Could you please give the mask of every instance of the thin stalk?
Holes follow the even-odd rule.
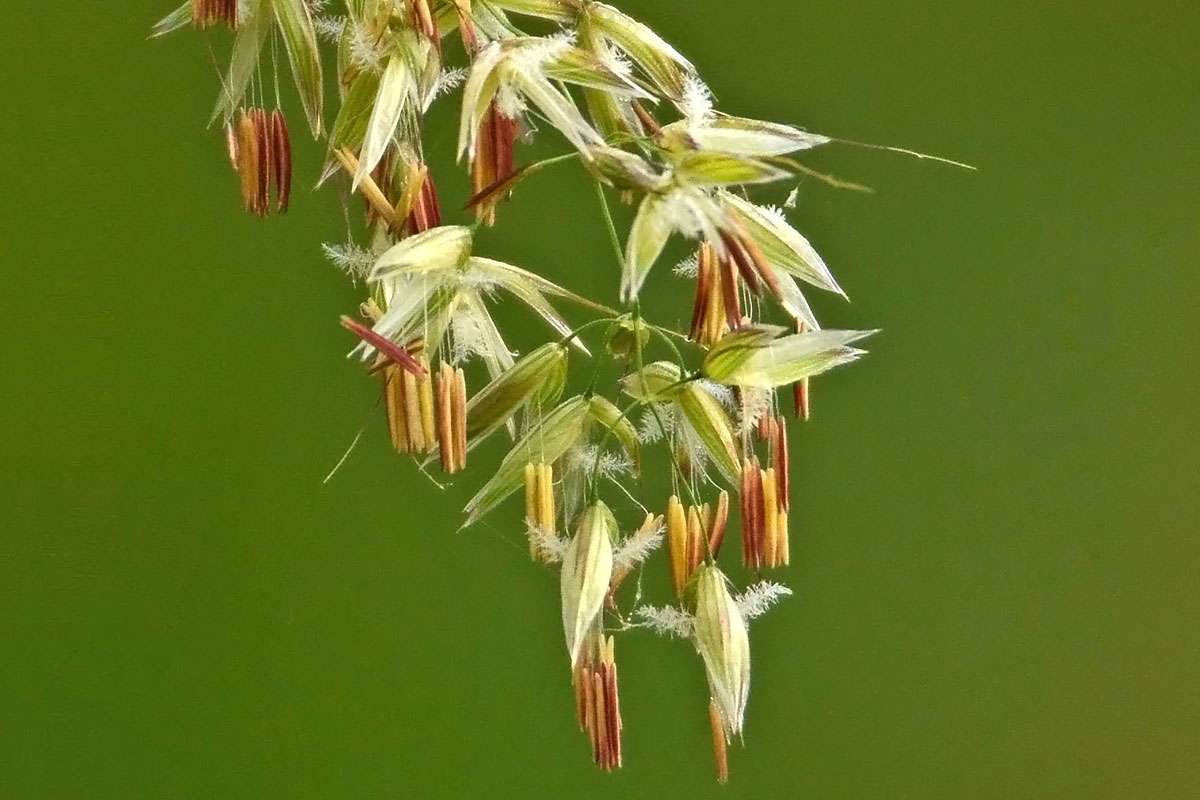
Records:
[[[698,505],[697,499],[690,482],[684,474],[673,447],[668,444],[669,459],[674,472],[686,491],[693,505]],[[644,370],[644,363],[641,340],[635,336],[635,364],[640,381],[645,387]],[[665,435],[666,427],[655,404],[651,401],[648,406],[659,428]],[[640,302],[635,299],[634,304],[633,316],[635,321],[635,328],[641,320]]]
[[[596,180],[595,185],[610,240],[618,264],[623,274],[625,268],[624,255],[603,187],[602,183]]]
[[[648,327],[660,337],[667,345],[671,350],[680,368],[680,374],[686,373],[686,365],[681,352],[678,347],[662,327],[654,324],[647,323]]]
[[[531,171],[538,170],[565,161],[580,158],[580,153],[578,151],[547,158],[530,164],[526,169]]]
[[[619,267],[624,273],[624,255],[602,184],[596,180],[595,185],[603,216],[615,257]],[[638,329],[643,322],[639,301],[635,298],[633,302],[632,316],[634,321],[635,364],[638,375],[644,386],[644,367],[643,348],[641,339],[637,334]],[[693,505],[699,505],[690,482],[684,474],[673,448],[668,441],[669,459],[675,476],[683,485]],[[666,427],[657,408],[653,402],[646,403],[660,430],[666,433]],[[675,353],[680,362],[681,372],[684,371],[682,356],[672,343]],[[654,328],[659,326],[648,326]]]
[[[595,388],[599,380],[600,370],[603,363],[603,359],[598,357],[593,359],[593,367],[592,372],[586,392],[589,397],[595,392]],[[611,337],[611,332],[605,336]],[[611,324],[609,330],[611,331]]]
[[[598,324],[610,324],[616,322],[618,319],[606,317],[590,321],[579,326],[568,333],[559,340],[559,345],[566,345],[572,340],[576,338],[584,331]]]
[[[613,426],[606,426],[605,434],[598,445],[591,472],[591,498],[593,502],[598,499],[599,487],[598,471],[601,457],[608,442],[614,434],[615,426],[620,424],[624,420],[628,418],[629,413],[645,404],[645,401],[635,399],[623,409]]]

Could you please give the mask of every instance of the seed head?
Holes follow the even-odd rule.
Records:
[[[466,505],[467,525],[472,524],[519,488],[523,484],[526,464],[542,462],[550,464],[558,460],[580,441],[590,422],[587,398],[575,396],[562,402],[554,409],[540,418],[514,446],[505,457],[492,477]]]
[[[672,99],[678,99],[682,96],[685,82],[694,70],[692,64],[672,46],[650,28],[608,4],[592,2],[583,6],[587,25],[630,59],[650,80],[657,91]]]
[[[561,588],[562,616],[567,650],[573,667],[577,666],[589,633],[598,622],[611,579],[613,562],[613,543],[617,530],[616,522],[611,512],[603,502],[597,500],[580,515],[575,534],[568,545],[563,561],[561,576]]]
[[[737,222],[749,240],[754,243],[769,264],[818,288],[844,296],[844,292],[821,257],[804,236],[794,229],[780,210],[756,205],[732,192],[720,192],[719,203]]]
[[[866,352],[848,345],[870,335],[875,331],[824,330],[781,336],[783,328],[759,325],[748,327],[724,338],[710,349],[703,362],[703,372],[709,378],[727,385],[760,388],[772,388],[793,383],[857,359]]]
[[[720,713],[726,737],[741,734],[750,685],[750,648],[746,625],[737,604],[728,589],[728,580],[715,565],[701,565],[696,572],[694,636],[697,648],[704,662],[712,696]]]
[[[828,143],[830,138],[781,124],[721,114],[693,114],[687,118],[663,127],[657,142],[668,149],[679,151],[696,150],[756,158],[778,156]]]
[[[557,400],[565,384],[568,358],[567,346],[559,342],[550,342],[532,350],[475,395],[467,407],[467,436],[474,442],[482,440],[511,420],[518,411],[530,403],[549,405]]]
[[[776,390],[790,385],[798,417],[809,417],[809,377],[861,356],[853,344],[870,332],[822,330],[801,287],[844,294],[819,254],[780,210],[749,199],[755,186],[788,179],[786,209],[795,206],[798,174],[846,186],[786,156],[831,141],[798,127],[725,114],[689,60],[650,28],[600,0],[355,0],[337,15],[325,0],[184,0],[150,35],[224,24],[235,31],[213,118],[225,124],[225,144],[246,211],[261,217],[288,211],[293,175],[291,140],[283,112],[252,105],[268,93],[262,60],[285,58],[314,138],[324,134],[322,64],[336,64],[336,109],[319,183],[344,177],[365,206],[365,233],[325,252],[363,290],[358,315],[340,320],[358,339],[350,354],[380,379],[391,445],[425,468],[438,458],[446,475],[465,473],[468,452],[504,427],[514,444],[463,509],[467,528],[523,488],[530,557],[544,565],[560,564],[560,604],[579,722],[601,769],[615,770],[623,761],[614,643],[605,621],[689,640],[704,660],[718,781],[728,779],[727,741],[742,730],[751,676],[747,624],[790,590],[761,578],[737,597],[717,565],[729,520],[730,490],[739,492],[742,562],[754,573],[789,562],[790,455]],[[496,221],[498,205],[550,170],[582,169],[594,182],[620,268],[618,292],[629,313],[614,310],[525,268],[487,257],[475,230]],[[431,105],[461,85],[457,155],[469,165],[471,226],[444,224],[434,180],[436,143],[426,136]],[[681,329],[644,320],[635,301],[674,235],[694,241],[697,254],[675,273],[695,283],[689,324]],[[662,516],[647,512],[639,527],[624,537],[603,498],[623,496],[644,510],[643,455],[654,444],[671,460],[672,487],[688,487],[688,502],[671,495]],[[551,335],[514,351],[492,310],[501,292],[544,321]],[[675,602],[664,608],[644,606],[638,569],[665,540]],[[571,349],[585,355],[603,340],[586,392],[563,399]],[[515,142],[548,135],[549,157],[518,165]],[[623,241],[607,203],[613,193],[633,212]],[[477,358],[488,378],[470,399],[465,375]],[[585,321],[566,318],[557,303],[564,300],[596,314]],[[521,29],[529,16],[558,32],[538,36]],[[644,351],[652,342],[671,359],[646,364]],[[446,36],[461,36],[464,54],[442,45]],[[795,330],[767,324],[782,311]],[[568,272],[589,263],[566,252]],[[612,393],[612,368],[625,372]],[[323,59],[321,42],[337,51]]]

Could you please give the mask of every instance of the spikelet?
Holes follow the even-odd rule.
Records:
[[[602,624],[603,610],[611,581],[613,561],[613,542],[618,524],[606,503],[596,500],[579,514],[575,532],[563,553],[560,577],[560,595],[564,637],[572,668],[576,667],[587,654],[589,641]]]
[[[750,648],[745,619],[729,591],[727,578],[716,566],[706,564],[696,571],[694,642],[704,661],[712,699],[716,704],[727,739],[741,734],[750,686]]]

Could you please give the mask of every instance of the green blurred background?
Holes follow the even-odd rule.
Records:
[[[744,747],[731,750],[732,784],[713,783],[701,664],[686,645],[634,632],[619,641],[628,766],[611,777],[594,771],[572,717],[553,574],[527,562],[514,507],[460,534],[457,510],[479,481],[478,472],[442,493],[386,448],[373,382],[344,357],[352,341],[335,323],[359,296],[320,256],[317,244],[346,236],[338,192],[309,192],[321,153],[301,144],[293,213],[263,223],[242,214],[219,134],[203,127],[218,85],[205,39],[190,32],[147,43],[147,27],[174,4],[167,0],[50,4],[8,16],[4,32],[3,158],[0,441],[0,796],[17,798],[692,797],[794,798],[1196,797],[1200,754],[1197,456],[1200,133],[1200,14],[1193,3],[622,2],[694,58],[727,111],[788,121],[845,138],[912,147],[978,164],[979,173],[862,149],[833,146],[807,162],[878,189],[866,196],[804,182],[795,215],[855,301],[815,300],[828,326],[883,328],[865,361],[814,383],[815,420],[795,432],[794,597],[754,625],[755,680]],[[612,301],[617,282],[590,186],[577,169],[557,167],[522,188],[479,248]],[[451,166],[453,101],[431,121],[431,151],[447,209],[460,205],[466,182]],[[665,268],[652,279],[646,303],[657,319],[684,322],[691,299]],[[519,308],[500,313],[523,348],[544,334]],[[330,483],[320,482],[367,419],[364,442]],[[645,572],[656,593],[667,579],[661,555]],[[528,156],[562,149],[547,136]]]

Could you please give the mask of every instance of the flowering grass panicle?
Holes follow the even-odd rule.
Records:
[[[795,207],[800,179],[856,188],[808,168],[796,156],[838,141],[791,125],[736,116],[719,109],[693,61],[647,26],[612,5],[591,0],[186,0],[151,29],[153,38],[186,29],[230,44],[211,121],[222,125],[244,208],[260,218],[289,209],[294,168],[359,196],[363,214],[345,243],[324,246],[325,255],[363,292],[358,310],[340,319],[355,340],[350,354],[381,382],[384,416],[392,446],[423,470],[436,459],[445,474],[472,486],[463,526],[473,525],[524,489],[524,533],[531,558],[542,568],[559,570],[559,602],[577,719],[602,770],[623,765],[622,726],[645,718],[646,710],[620,708],[614,640],[632,630],[647,629],[691,643],[708,680],[707,708],[719,781],[729,779],[729,744],[746,730],[751,670],[749,623],[791,590],[759,573],[787,566],[799,549],[788,520],[803,524],[806,494],[791,482],[788,428],[779,395],[788,395],[798,419],[811,416],[811,378],[863,356],[856,344],[873,331],[822,329],[804,291],[847,297],[825,261],[782,209],[751,198],[775,185],[786,209]],[[606,298],[594,299],[476,246],[477,226],[503,224],[505,202],[545,169],[579,168],[595,185],[598,223],[608,229],[620,279]],[[673,271],[690,284],[691,306],[680,303],[670,317],[690,320],[682,331],[643,316],[639,297],[645,286],[670,277],[652,271],[674,236],[694,240],[693,256]],[[433,177],[456,167],[426,157],[426,114],[438,102],[458,105],[457,155],[470,181],[470,196],[453,198],[446,216]],[[546,325],[545,341],[522,354],[513,351],[491,310],[500,293],[512,298]],[[323,162],[295,165],[285,107],[291,106],[324,149]],[[746,591],[737,595],[721,547],[736,514]],[[524,158],[520,144],[536,135],[561,147],[561,154],[533,162]],[[469,454],[483,441],[505,436],[509,449],[497,466]],[[634,219],[623,237],[613,222],[610,199],[631,205]],[[640,480],[646,470],[663,470],[671,490],[654,497]],[[578,267],[605,273],[604,255],[583,256]],[[642,605],[643,591],[671,598],[666,606]],[[333,112],[327,115],[326,74],[337,88]],[[646,567],[663,548],[662,568]],[[515,512],[503,523],[520,532]],[[288,75],[296,98],[284,100]]]

